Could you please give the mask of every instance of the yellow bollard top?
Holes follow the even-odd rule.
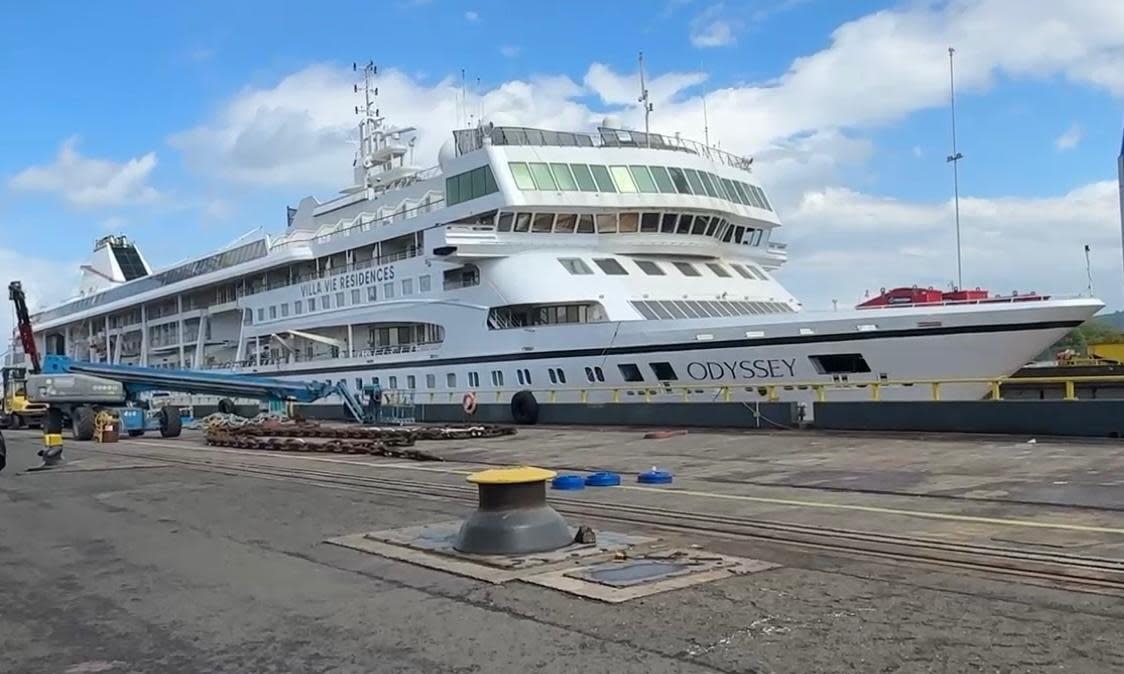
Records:
[[[517,484],[537,482],[542,482],[553,478],[557,475],[554,471],[533,467],[523,466],[519,467],[490,469],[470,474],[467,478],[467,481],[478,484]]]

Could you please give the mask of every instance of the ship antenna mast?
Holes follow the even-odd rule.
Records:
[[[963,154],[957,151],[956,131],[955,94],[953,56],[955,51],[954,47],[949,47],[950,97],[951,126],[952,153],[947,158],[945,163],[952,163],[954,178],[954,203],[957,259],[957,289],[963,289],[962,268],[961,237],[959,206],[958,169],[958,162],[963,158]]]
[[[361,115],[359,126],[360,146],[357,160],[358,166],[363,167],[363,187],[368,189],[369,183],[366,162],[376,148],[374,136],[379,123],[379,109],[374,108],[379,88],[372,86],[372,79],[378,73],[377,66],[369,60],[363,69],[363,85],[364,103],[362,107],[355,106],[355,115]],[[354,93],[359,93],[359,83],[353,85]],[[359,72],[358,64],[353,62],[353,72]]]
[[[653,106],[650,101],[649,92],[645,84],[644,61],[642,50],[639,54],[639,65],[641,94],[638,100],[643,105],[645,124],[645,134],[647,147],[651,148],[650,123],[650,114],[653,110]]]
[[[709,129],[707,111],[706,96],[705,91],[702,96],[702,107],[704,122],[704,144],[709,148]]]

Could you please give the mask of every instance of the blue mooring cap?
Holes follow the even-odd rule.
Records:
[[[558,490],[579,490],[584,488],[585,484],[585,480],[579,475],[560,475],[551,480],[552,488]]]
[[[644,484],[670,484],[673,480],[673,476],[669,471],[652,469],[648,471],[643,472],[638,475],[637,481]]]
[[[612,486],[618,486],[621,482],[619,474],[608,472],[597,472],[586,477],[585,482],[587,486],[601,487]]]

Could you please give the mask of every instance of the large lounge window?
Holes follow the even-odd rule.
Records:
[[[499,191],[490,167],[486,165],[455,176],[451,176],[446,179],[446,192],[445,197],[447,205],[453,205]],[[512,170],[514,175],[515,171],[513,163]]]
[[[692,190],[696,195],[705,195],[706,191],[698,172],[693,169],[685,169],[685,173]]]
[[[840,354],[814,355],[808,357],[819,374],[845,374],[870,373],[871,369],[862,354],[854,353]]]

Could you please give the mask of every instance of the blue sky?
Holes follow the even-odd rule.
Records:
[[[456,124],[460,68],[467,71],[473,102],[490,120],[589,129],[608,112],[638,125],[636,53],[644,49],[655,102],[654,129],[702,139],[701,96],[707,96],[712,139],[731,151],[757,156],[758,175],[778,206],[793,259],[780,276],[811,308],[853,303],[866,290],[894,284],[946,284],[955,274],[948,165],[947,45],[956,47],[966,284],[1072,294],[1086,289],[1082,245],[1093,245],[1096,289],[1115,308],[1124,304],[1115,175],[1124,107],[1124,2],[1087,0],[1064,9],[1040,0],[955,0],[943,2],[796,0],[526,3],[403,1],[382,2],[8,3],[0,54],[0,267],[3,278],[23,276],[39,300],[61,298],[72,290],[75,268],[98,236],[119,231],[132,237],[156,266],[208,251],[259,225],[274,233],[283,227],[284,208],[310,193],[326,199],[349,178],[352,61],[373,58],[382,68],[383,109],[396,122],[417,124],[425,136],[417,163],[434,164],[434,151]]]

